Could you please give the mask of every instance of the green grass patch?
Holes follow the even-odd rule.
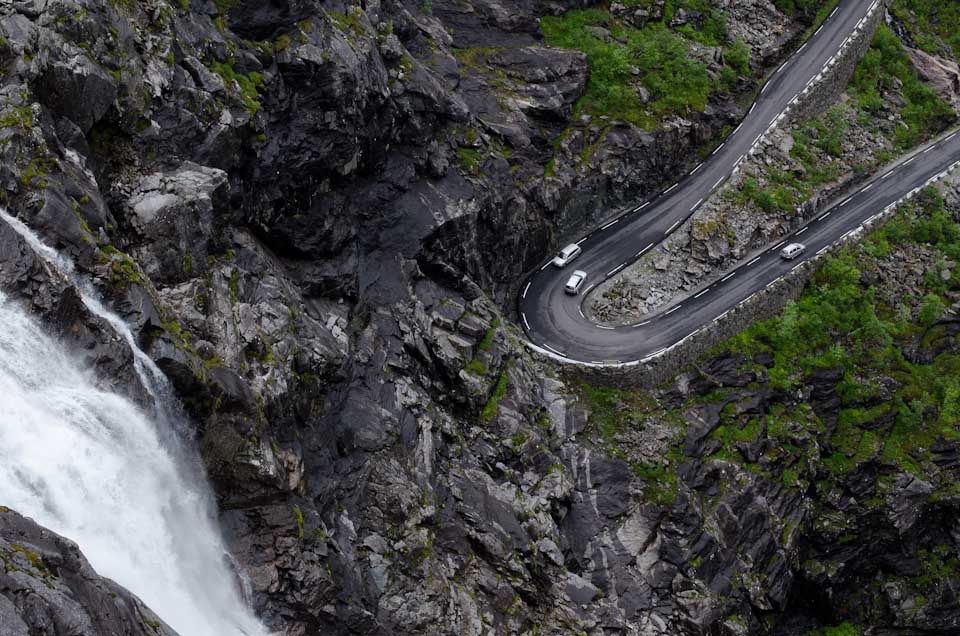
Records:
[[[481,411],[481,419],[484,421],[489,421],[493,419],[497,416],[500,402],[505,395],[508,387],[509,381],[506,369],[502,369],[500,375],[491,395]]]

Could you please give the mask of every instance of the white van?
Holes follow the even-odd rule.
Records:
[[[553,265],[560,268],[565,266],[580,255],[582,251],[579,245],[575,244],[570,244],[563,248],[552,261]]]
[[[792,260],[804,253],[806,249],[805,245],[798,243],[792,243],[781,249],[780,256],[786,260]]]

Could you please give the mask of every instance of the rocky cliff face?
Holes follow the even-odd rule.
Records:
[[[737,468],[699,461],[719,408],[693,405],[681,422],[659,413],[629,442],[630,456],[610,448],[601,433],[615,420],[573,390],[588,390],[527,358],[503,310],[514,281],[568,231],[656,187],[694,160],[694,151],[734,120],[737,94],[752,86],[746,75],[698,112],[669,117],[651,130],[573,113],[590,77],[583,53],[543,47],[537,18],[570,9],[573,3],[424,2],[319,3],[312,0],[18,0],[0,6],[0,61],[5,69],[0,102],[0,181],[6,206],[57,248],[129,319],[144,346],[173,381],[196,422],[196,437],[221,504],[223,526],[237,559],[250,575],[256,608],[272,628],[286,634],[494,634],[531,633],[724,634],[763,633],[767,615],[803,604],[796,561],[809,505],[805,495]],[[111,385],[148,404],[115,337],[83,309],[70,283],[42,263],[16,233],[0,222],[0,285],[32,308]],[[728,13],[728,28],[752,47],[754,71],[774,62],[804,26],[766,1],[714,4]],[[672,404],[708,391],[712,377],[743,386],[751,381],[727,357],[710,363],[686,393],[659,396]],[[609,9],[638,25],[667,19],[662,1]],[[698,28],[698,11],[672,15],[673,28]],[[745,413],[775,399],[738,396]],[[689,454],[668,455],[684,434]],[[708,46],[698,52],[720,67]]]
[[[3,566],[0,576],[0,628],[5,635],[24,636],[35,634],[75,634],[79,636],[101,636],[105,634],[128,634],[132,636],[177,636],[165,624],[135,597],[112,581],[98,576],[75,544],[40,527],[32,521],[0,506],[0,560]]]

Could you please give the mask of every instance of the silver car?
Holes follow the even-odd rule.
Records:
[[[587,275],[585,271],[576,270],[569,278],[565,286],[565,293],[573,295],[577,295],[585,282]]]
[[[806,248],[804,244],[800,243],[792,243],[781,249],[780,256],[786,260],[793,260],[805,252]]]
[[[559,268],[561,268],[565,266],[580,255],[582,251],[579,245],[575,244],[570,244],[563,248],[552,261],[553,265]]]

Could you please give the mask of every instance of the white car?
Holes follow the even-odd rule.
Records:
[[[565,286],[565,292],[572,295],[577,295],[582,287],[587,276],[586,272],[577,269],[568,280]]]
[[[565,266],[580,255],[582,251],[578,245],[574,244],[570,244],[563,248],[552,261],[553,265],[559,268],[561,268]]]
[[[781,249],[780,256],[786,260],[793,260],[805,252],[806,248],[802,243],[792,243]]]

